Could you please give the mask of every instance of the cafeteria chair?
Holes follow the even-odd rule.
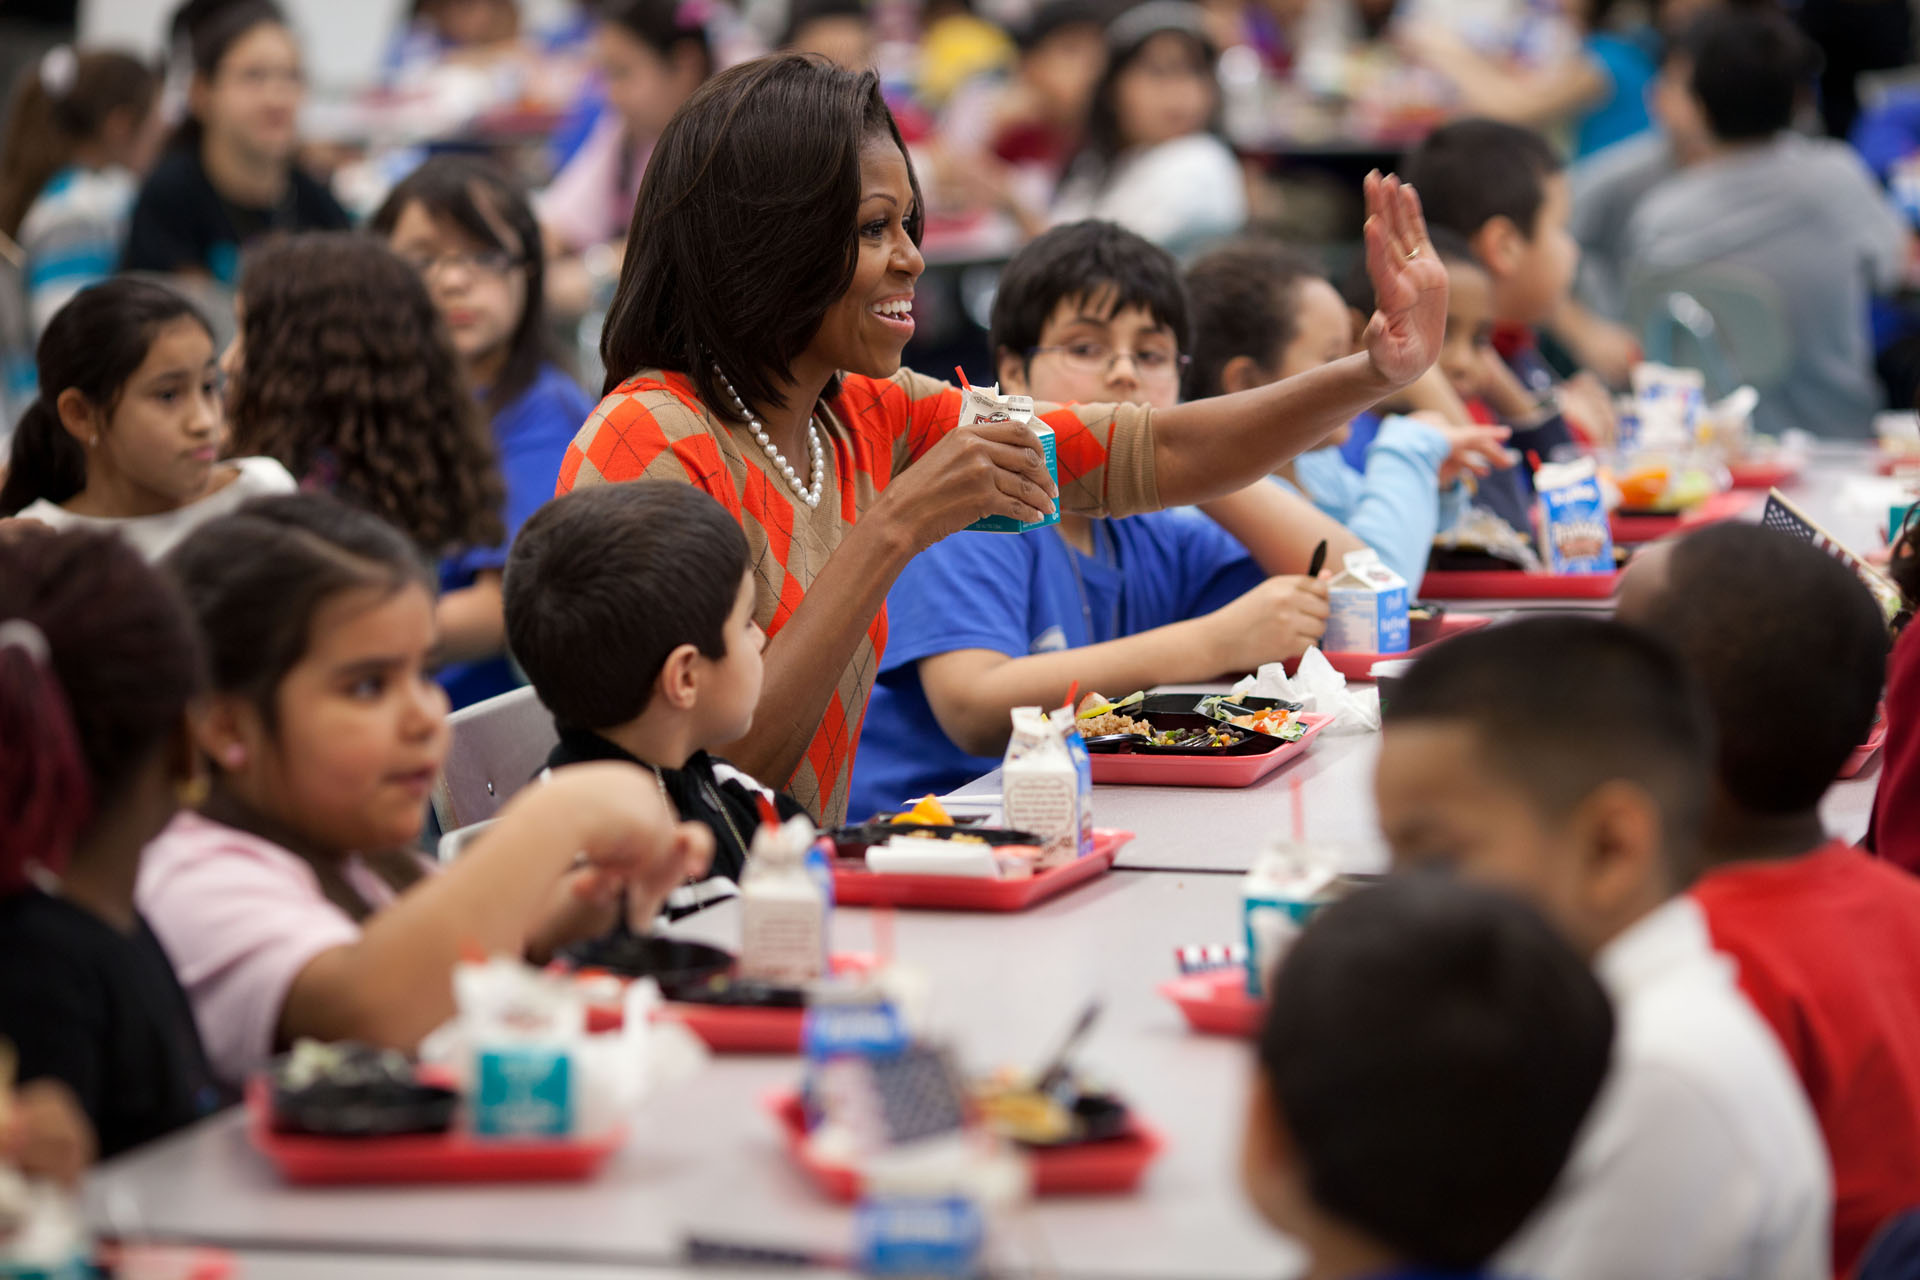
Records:
[[[449,719],[450,739],[446,760],[432,794],[432,807],[440,830],[448,833],[492,819],[505,802],[539,773],[558,738],[551,716],[530,687],[522,687],[453,712]]]
[[[1698,368],[1708,375],[1710,398],[1719,398],[1745,384],[1764,395],[1785,378],[1793,359],[1787,309],[1778,286],[1757,272],[1735,266],[1711,264],[1673,271],[1635,274],[1628,282],[1625,322],[1641,336],[1647,359],[1663,364]]]

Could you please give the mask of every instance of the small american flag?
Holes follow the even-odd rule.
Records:
[[[1779,489],[1770,490],[1760,521],[1762,526],[1805,540],[1850,568],[1874,596],[1890,619],[1903,607],[1900,591],[1892,582],[1820,526],[1780,493]]]

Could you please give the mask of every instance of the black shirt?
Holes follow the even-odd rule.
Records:
[[[74,904],[30,888],[0,900],[0,1035],[12,1041],[19,1053],[19,1079],[54,1077],[72,1088],[95,1128],[101,1156],[110,1156],[184,1126],[227,1102],[208,1067],[189,1003],[160,944],[141,919],[130,935]]]
[[[296,168],[291,173],[287,190],[278,205],[264,209],[235,203],[219,194],[206,174],[198,147],[184,146],[169,150],[145,181],[133,210],[121,267],[122,271],[176,272],[204,271],[223,284],[232,285],[237,281],[240,252],[247,244],[269,233],[347,229],[348,216],[326,187]]]
[[[683,821],[698,821],[708,826],[715,836],[715,851],[709,874],[739,882],[755,831],[761,823],[758,795],[770,796],[782,821],[806,812],[799,803],[786,794],[766,788],[724,762],[704,752],[695,752],[681,769],[659,769],[658,774]],[[549,769],[593,761],[618,760],[653,768],[602,735],[589,731],[562,728],[548,760]]]

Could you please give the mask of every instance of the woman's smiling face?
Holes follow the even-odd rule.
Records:
[[[805,354],[836,370],[884,379],[898,370],[904,346],[914,333],[912,307],[914,287],[926,264],[906,228],[915,200],[910,171],[902,151],[890,136],[881,135],[867,141],[861,152],[861,196],[856,229],[857,257],[852,281],[844,294],[827,311]]]

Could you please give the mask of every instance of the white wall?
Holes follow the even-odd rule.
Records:
[[[408,0],[278,0],[293,20],[302,38],[311,82],[321,90],[353,87],[371,81]],[[161,52],[166,23],[179,0],[81,0],[79,26],[81,43],[121,45],[149,55]]]

